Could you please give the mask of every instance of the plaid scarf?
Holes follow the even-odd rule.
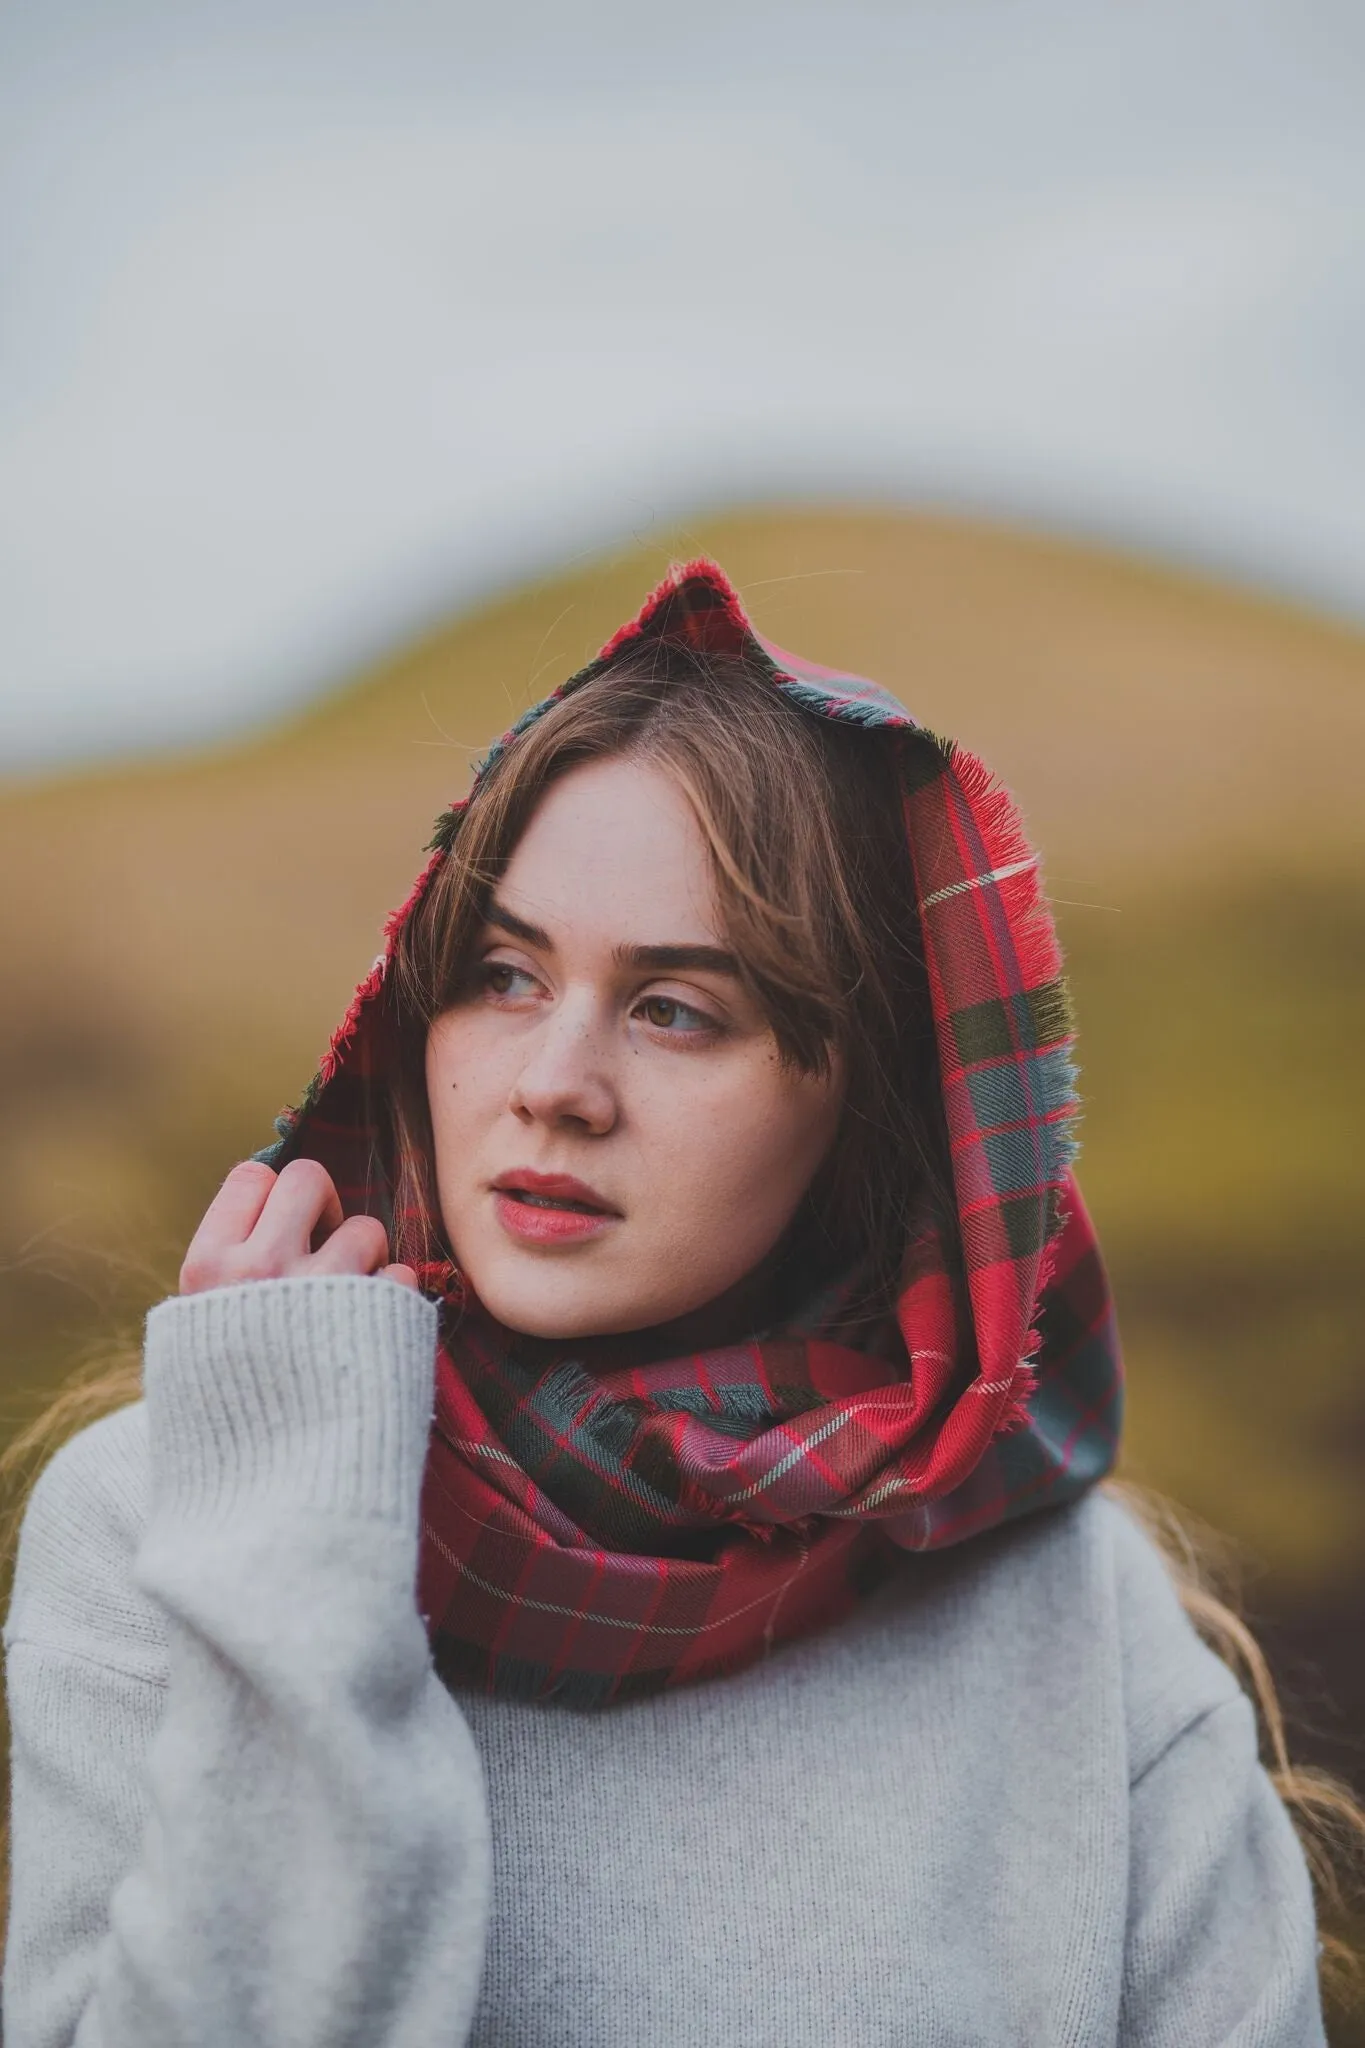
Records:
[[[600,655],[497,742],[479,775],[546,709],[636,643],[663,640],[744,658],[807,713],[885,729],[902,767],[906,819],[951,1151],[966,1286],[953,1287],[940,1238],[931,1230],[908,1247],[901,1292],[884,1332],[865,1350],[838,1341],[838,1291],[753,1340],[679,1358],[638,1362],[513,1336],[434,1268],[421,1277],[443,1300],[435,1411],[424,1491],[418,1595],[439,1667],[451,1683],[591,1708],[737,1669],[844,1615],[910,1551],[939,1548],[1083,1492],[1114,1462],[1123,1384],[1112,1305],[1092,1228],[1070,1171],[1076,1105],[1070,1016],[1055,933],[1015,807],[971,755],[926,733],[878,686],[798,660],[758,637],[718,567],[700,561],[675,570]],[[387,952],[456,838],[462,803],[439,821],[430,864],[388,927],[388,947],[360,988],[302,1105],[278,1120],[279,1141],[260,1155],[276,1166],[304,1154],[329,1167],[347,1212],[387,1210],[374,1181],[371,1105],[383,1055],[376,1017]]]

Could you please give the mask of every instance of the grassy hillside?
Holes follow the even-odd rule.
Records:
[[[1365,638],[1311,616],[1147,565],[1014,532],[894,513],[797,509],[714,519],[505,598],[426,637],[284,726],[215,753],[0,790],[0,860],[15,886],[0,905],[0,1066],[6,1170],[0,1181],[0,1283],[7,1413],[20,1416],[76,1355],[166,1286],[204,1202],[229,1162],[264,1138],[277,1105],[297,1095],[416,864],[432,818],[492,735],[586,657],[676,555],[714,551],[742,587],[760,626],[779,641],[882,678],[927,722],[981,750],[1019,793],[1045,856],[1079,995],[1088,1115],[1083,1170],[1115,1272],[1132,1365],[1130,1462],[1246,1541],[1269,1568],[1262,1604],[1353,1598],[1365,1530],[1360,1227],[1365,1191],[1356,1054],[1365,1022],[1365,818],[1357,787],[1365,743]]]

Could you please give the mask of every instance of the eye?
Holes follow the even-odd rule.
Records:
[[[478,975],[479,986],[485,993],[499,997],[524,995],[532,992],[537,985],[534,977],[526,970],[504,961],[490,960],[480,963]]]
[[[637,1007],[638,1011],[651,1026],[674,1035],[713,1033],[719,1028],[714,1019],[697,1009],[674,998],[662,995],[652,995],[643,998]]]

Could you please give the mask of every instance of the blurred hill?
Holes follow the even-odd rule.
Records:
[[[889,512],[790,509],[712,519],[495,601],[423,638],[297,718],[224,751],[0,789],[0,944],[8,964],[0,999],[0,1305],[6,1418],[18,1421],[73,1362],[170,1286],[185,1242],[227,1165],[268,1138],[272,1113],[299,1092],[418,864],[431,821],[491,737],[597,648],[675,556],[714,552],[741,587],[759,626],[782,644],[885,680],[924,721],[981,751],[1018,794],[1044,854],[1078,996],[1087,1115],[1082,1170],[1114,1272],[1132,1374],[1128,1465],[1242,1541],[1254,1561],[1251,1602],[1322,1668],[1340,1716],[1365,1720],[1365,1416],[1360,1047],[1365,1040],[1365,637],[1305,613],[1145,564],[1009,530]]]

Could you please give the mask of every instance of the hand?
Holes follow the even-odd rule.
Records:
[[[374,1275],[417,1289],[416,1273],[407,1265],[388,1263],[389,1248],[385,1230],[377,1217],[355,1216],[345,1219],[334,1183],[320,1163],[303,1158],[290,1161],[279,1174],[259,1161],[246,1161],[233,1168],[205,1215],[189,1247],[178,1280],[181,1295],[246,1281],[341,1274]]]

